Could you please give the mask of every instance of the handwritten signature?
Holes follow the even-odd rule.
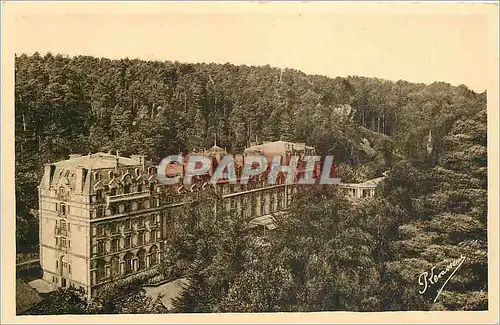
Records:
[[[420,294],[424,294],[428,288],[436,284],[441,278],[447,274],[452,270],[453,270],[441,287],[438,292],[434,300],[436,302],[443,289],[460,267],[462,265],[466,258],[463,254],[461,257],[452,261],[448,264],[446,268],[437,274],[434,274],[435,267],[432,267],[430,273],[426,271],[420,274],[418,281],[420,286],[423,286],[423,289],[418,291]]]

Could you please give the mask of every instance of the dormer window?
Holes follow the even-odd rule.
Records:
[[[100,174],[97,172],[95,172],[94,175],[94,180],[97,181],[100,179]]]
[[[114,177],[114,172],[113,171],[109,171],[108,173],[109,179],[113,179]]]

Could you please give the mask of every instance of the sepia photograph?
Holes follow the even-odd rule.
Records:
[[[239,314],[232,320],[239,323],[247,315],[290,315],[288,322],[305,321],[319,313],[329,322],[348,322],[335,313],[347,312],[368,322],[383,314],[387,323],[405,312],[430,312],[425,321],[459,311],[455,320],[476,315],[498,322],[498,4],[494,3],[335,3],[251,2],[142,3],[37,2],[3,3],[2,71],[3,94],[13,93],[2,101],[2,237],[9,236],[2,244],[2,295],[12,301],[12,319],[38,323],[43,317],[113,315],[125,322],[144,322],[132,314],[167,317],[186,314],[209,315]]]

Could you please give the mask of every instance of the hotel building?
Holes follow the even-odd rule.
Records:
[[[101,285],[129,277],[153,269],[162,259],[168,248],[168,233],[182,215],[182,205],[194,199],[204,187],[200,182],[188,189],[179,184],[165,185],[157,181],[155,167],[148,164],[143,156],[134,155],[129,158],[107,153],[97,153],[85,155],[70,155],[69,159],[45,165],[45,171],[39,186],[40,236],[40,262],[43,273],[43,279],[57,287],[82,287],[90,297],[93,291]],[[251,226],[258,226],[264,229],[274,229],[273,215],[286,210],[298,188],[292,185],[286,185],[283,178],[273,185],[267,185],[267,177],[260,177],[246,184],[221,183],[214,187],[227,210],[233,210]],[[295,154],[297,150],[312,152],[313,148],[281,141],[249,148],[253,155],[257,150],[263,154],[278,150],[280,154]],[[215,145],[204,153],[219,160],[226,151]]]

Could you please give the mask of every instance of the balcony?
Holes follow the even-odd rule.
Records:
[[[59,243],[56,247],[56,249],[64,253],[68,253],[68,249],[69,250],[67,246],[64,246],[60,244]]]
[[[66,236],[64,237],[68,236],[68,232],[66,228],[56,227],[55,230],[55,235],[58,236]]]
[[[136,192],[111,196],[107,196],[106,198],[107,204],[112,203],[124,201],[146,198],[150,197],[150,191],[148,190],[149,191]]]
[[[67,218],[67,215],[65,210],[62,211],[60,210],[57,211],[57,216],[61,218]]]

